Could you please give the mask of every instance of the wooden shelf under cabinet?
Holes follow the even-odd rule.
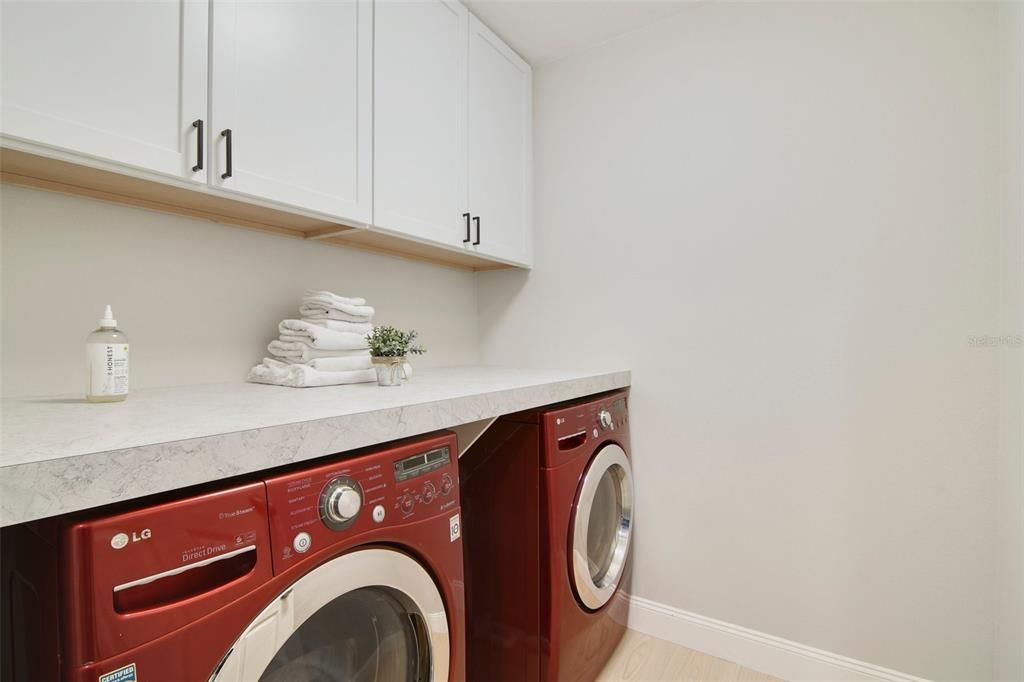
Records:
[[[362,227],[356,227],[244,201],[206,190],[200,185],[195,189],[128,175],[3,147],[0,151],[0,181],[168,213],[333,245],[349,247],[467,270],[480,271],[515,267],[469,253],[420,242]]]

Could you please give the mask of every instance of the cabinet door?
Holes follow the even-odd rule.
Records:
[[[460,3],[447,0],[378,0],[375,7],[374,46],[374,225],[393,231],[446,244],[461,245],[465,235],[464,214],[467,210],[466,163],[466,60],[468,12]]]
[[[151,2],[6,0],[0,3],[2,83],[2,132],[9,138],[204,183],[205,169],[192,170],[197,161],[198,128],[191,123],[207,116],[207,82],[208,6],[207,0],[156,0]]]
[[[468,175],[470,212],[479,218],[479,236],[475,227],[473,237],[480,242],[476,248],[481,253],[525,264],[529,264],[531,211],[531,90],[532,72],[528,65],[475,17],[470,17],[468,77]]]
[[[213,0],[211,86],[212,184],[228,190],[359,223],[369,222],[371,209],[372,129],[372,0],[298,0],[290,2],[252,2],[244,0]]]

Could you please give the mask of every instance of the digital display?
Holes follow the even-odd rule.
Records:
[[[450,449],[447,445],[427,452],[411,456],[395,462],[394,465],[396,480],[401,481],[433,471],[450,463]]]
[[[410,457],[400,461],[399,465],[403,471],[409,471],[421,466],[425,463],[425,459],[423,455],[419,455]]]

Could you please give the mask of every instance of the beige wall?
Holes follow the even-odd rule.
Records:
[[[132,388],[243,380],[249,367],[261,360],[281,318],[296,317],[299,299],[307,287],[363,296],[378,309],[377,321],[419,330],[429,353],[416,361],[419,366],[473,363],[477,358],[477,303],[475,278],[471,273],[354,250],[343,249],[189,219],[4,184],[2,199],[3,391],[5,396],[80,393],[84,387],[84,339],[96,326],[106,303],[111,303],[119,324],[132,341]]]
[[[634,370],[632,417],[638,502],[634,593],[648,599],[913,674],[943,679],[991,679],[996,615],[998,352],[969,345],[969,337],[999,333],[999,264],[996,9],[993,5],[921,3],[708,3],[535,72],[536,266],[532,273],[500,272],[481,275],[481,353],[487,363],[626,365]]]
[[[1022,394],[1024,390],[1024,368],[1021,345],[1005,344],[997,349],[1003,364],[1001,393],[999,499],[1000,505],[998,542],[1003,553],[997,565],[999,569],[995,677],[1004,680],[1024,680],[1024,460],[1024,415],[1022,411]],[[1003,186],[1005,194],[1003,219],[1001,321],[1002,334],[1010,336],[1024,336],[1024,300],[1022,296],[1022,264],[1024,260],[1024,2],[1006,2],[1000,5],[1000,68],[1004,139],[1000,145],[1004,152]]]

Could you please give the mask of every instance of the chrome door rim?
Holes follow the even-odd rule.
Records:
[[[389,588],[413,603],[423,617],[430,643],[430,680],[447,680],[449,673],[449,633],[444,600],[431,576],[418,562],[406,555],[394,550],[371,548],[354,551],[333,559],[302,576],[264,609],[250,624],[234,644],[210,678],[210,682],[241,682],[250,680],[249,671],[258,670],[257,677],[264,672],[276,653],[299,627],[322,607],[335,599],[358,589],[377,587]],[[243,645],[250,634],[262,628],[273,617],[283,626],[276,628],[276,647],[248,648]]]
[[[609,444],[601,448],[588,467],[582,481],[574,514],[572,542],[572,562],[573,580],[578,597],[588,609],[597,610],[608,602],[617,588],[622,576],[631,538],[634,495],[632,474],[629,461],[623,449],[618,444]],[[595,583],[591,575],[588,551],[589,522],[598,485],[607,471],[618,468],[618,478],[621,506],[612,556],[608,569],[599,583]]]

